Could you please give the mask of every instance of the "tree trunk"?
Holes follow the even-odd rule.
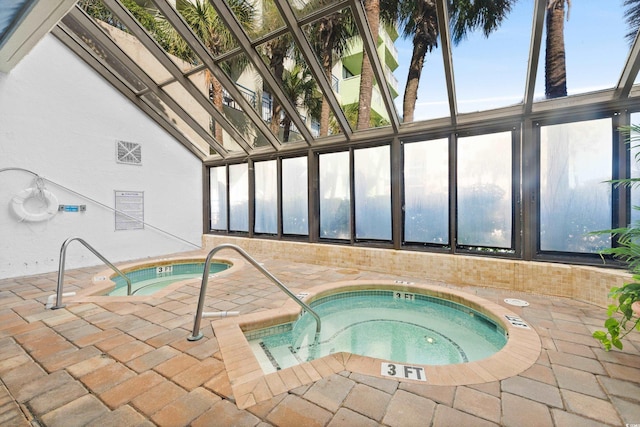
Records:
[[[280,48],[276,45],[273,49],[270,61],[270,67],[275,78],[281,80],[284,72],[284,54]],[[270,88],[272,99],[272,115],[270,125],[270,129],[277,139],[279,136],[282,107]]]
[[[547,99],[567,96],[566,75],[566,66],[564,36],[565,0],[548,0],[546,22],[547,30],[545,64],[545,94]]]
[[[325,96],[323,96],[321,107],[320,116],[320,125],[319,136],[328,136],[330,113],[330,106]],[[327,53],[326,49],[323,49],[322,56],[322,65],[326,75],[330,83],[332,80],[332,52],[329,50]]]
[[[363,55],[360,86],[358,118],[357,125],[357,130],[369,128],[370,124],[372,95],[374,80],[373,70],[367,53],[363,45]],[[374,43],[374,49],[377,49],[377,44],[379,29],[379,17],[380,9],[379,0],[365,0],[364,3],[366,13]]]
[[[407,83],[405,89],[403,101],[403,123],[414,122],[414,115],[419,83],[426,53],[429,46],[425,37],[423,28],[418,28],[413,40],[413,50],[408,72]]]
[[[223,104],[223,90],[222,86],[218,80],[207,70],[205,75],[205,79],[210,83],[211,91],[210,95],[212,102],[215,107],[220,113],[224,115]],[[217,142],[222,146],[224,146],[223,139],[223,130],[221,125],[215,122],[214,129],[214,137]]]
[[[283,125],[283,142],[285,143],[289,141],[290,136],[291,124],[291,120],[287,118],[285,118]]]

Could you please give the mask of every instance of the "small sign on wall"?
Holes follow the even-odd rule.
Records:
[[[125,230],[144,229],[144,192],[136,191],[115,191],[115,207],[116,211],[115,216],[115,230]]]

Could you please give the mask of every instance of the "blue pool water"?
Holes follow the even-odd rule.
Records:
[[[204,263],[180,263],[182,264],[165,265],[139,269],[125,273],[132,283],[132,295],[151,295],[171,284],[179,281],[203,276]],[[114,296],[127,296],[127,287],[126,282],[121,276],[115,276],[110,279],[116,283],[116,287],[107,295]],[[227,263],[211,263],[210,270],[210,274],[214,274],[230,267]]]
[[[321,318],[322,326],[320,336],[316,339],[314,318],[306,313],[296,322],[258,331],[247,332],[247,337],[254,352],[265,372],[271,372],[337,352],[346,352],[398,362],[428,365],[454,364],[483,359],[499,351],[506,343],[507,338],[504,329],[486,316],[465,306],[446,300],[418,294],[380,290],[341,293],[317,300],[311,306]]]

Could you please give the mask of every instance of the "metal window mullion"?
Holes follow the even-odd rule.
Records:
[[[376,80],[389,117],[390,122],[394,132],[397,133],[399,129],[399,123],[398,114],[388,85],[386,81],[384,70],[377,52],[377,40],[378,34],[372,35],[368,23],[363,5],[360,0],[350,0],[350,5],[363,42],[363,46],[369,58],[374,74]]]
[[[436,0],[436,7],[438,23],[443,60],[448,97],[450,114],[451,124],[456,125],[457,123],[457,105],[454,76],[453,63],[451,49],[451,42],[447,6],[445,0]]]
[[[316,21],[324,16],[335,12],[348,6],[347,0],[341,0],[330,4],[323,8],[312,12],[308,15],[299,19],[298,23],[300,27]],[[285,25],[264,35],[255,38],[251,40],[251,45],[253,49],[260,45],[273,40],[274,40],[290,31]],[[244,51],[241,47],[236,47],[217,57],[217,61],[220,62],[227,60],[236,56]]]
[[[235,36],[238,42],[242,47],[254,66],[268,85],[273,93],[278,99],[280,103],[309,146],[314,139],[306,125],[302,120],[296,108],[290,101],[281,88],[277,80],[271,73],[260,57],[258,53],[252,46],[248,36],[237,20],[233,12],[225,0],[209,0],[217,10],[220,17]]]
[[[277,229],[276,233],[278,238],[281,239],[284,234],[283,201],[283,194],[282,163],[282,157],[278,157],[276,160],[276,174],[277,180],[276,184],[277,190],[276,204],[277,214]]]
[[[153,93],[166,104],[170,108],[217,152],[225,159],[229,152],[221,146],[204,128],[171,97],[163,90],[157,86],[153,79],[122,51],[119,46],[98,27],[93,19],[89,18],[82,10],[77,7],[72,9],[69,15],[73,18],[88,31],[89,31],[96,40],[106,47],[109,53],[121,63],[147,86],[149,92]],[[138,93],[138,97],[144,95],[147,91]],[[93,30],[87,26],[92,25]]]
[[[50,31],[55,36],[99,74],[117,90],[145,113],[186,148],[203,162],[208,154],[204,153],[187,138],[171,123],[165,117],[161,115],[140,98],[136,94],[128,84],[120,79],[116,73],[100,60],[95,55],[92,51],[87,50],[84,44],[71,35],[69,29],[62,23],[60,23]]]
[[[521,255],[522,259],[529,261],[535,257],[538,239],[537,234],[537,222],[538,214],[537,209],[538,187],[536,183],[539,178],[539,143],[532,143],[537,137],[536,132],[537,124],[529,119],[525,119],[522,125],[523,144],[521,144],[522,198],[522,244]]]
[[[402,143],[398,138],[394,138],[391,143],[390,161],[391,199],[391,214],[392,240],[394,249],[401,249],[403,237],[403,198],[403,175]]]
[[[621,127],[630,125],[630,112],[624,111],[619,114],[615,115],[612,120],[612,180],[631,178],[631,158],[630,147],[627,143],[625,133],[618,130]],[[612,228],[625,227],[631,223],[631,188],[628,186],[613,186],[612,191]],[[612,239],[612,245],[616,244]]]
[[[356,223],[355,202],[356,204],[355,195],[355,159],[354,149],[352,146],[349,151],[349,175],[350,189],[349,187],[350,195],[350,241],[351,245],[354,245],[356,241]]]
[[[512,218],[511,233],[512,247],[517,255],[522,255],[522,250],[521,244],[522,242],[522,198],[521,181],[522,177],[521,170],[522,148],[521,141],[522,131],[521,126],[514,126],[511,131],[512,139],[512,156],[511,160],[512,170]]]
[[[168,55],[147,32],[130,14],[128,10],[117,0],[102,0],[109,9],[114,13],[142,44],[165,68],[169,72],[176,78],[193,98],[206,110],[241,147],[248,154],[251,150],[250,146],[245,139],[231,124],[226,118],[195,85],[192,81],[184,76],[178,66],[170,59]]]
[[[154,3],[189,46],[204,63],[209,70],[240,106],[244,113],[248,115],[250,119],[262,133],[275,150],[279,150],[281,146],[280,142],[264,122],[259,114],[255,111],[254,106],[249,103],[238,89],[236,85],[220,67],[213,57],[210,51],[205,47],[200,39],[195,35],[191,29],[184,21],[178,11],[165,1],[161,0],[152,0]]]
[[[308,179],[308,197],[309,235],[308,237],[310,242],[318,242],[320,234],[320,218],[319,202],[320,198],[319,189],[319,155],[310,148],[307,153]]]
[[[455,254],[457,251],[457,244],[458,238],[457,234],[458,224],[457,208],[458,204],[457,195],[458,191],[457,190],[458,181],[457,176],[457,168],[458,134],[450,134],[448,139],[449,141],[449,203],[449,237],[450,253]]]
[[[324,70],[318,61],[309,42],[298,25],[291,5],[286,1],[276,1],[275,3],[289,29],[294,40],[321,89],[335,116],[335,117],[347,140],[351,137],[352,131],[344,113],[333,91],[331,84],[326,75]]]
[[[256,215],[255,196],[255,161],[251,159],[248,159],[247,164],[248,182],[247,195],[248,201],[247,205],[248,213],[248,225],[247,227],[248,237],[254,237],[255,233],[255,219]]]

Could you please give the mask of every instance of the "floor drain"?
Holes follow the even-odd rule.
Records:
[[[529,306],[529,303],[526,301],[518,299],[506,298],[508,299],[504,299],[504,302],[511,305],[522,307]]]

